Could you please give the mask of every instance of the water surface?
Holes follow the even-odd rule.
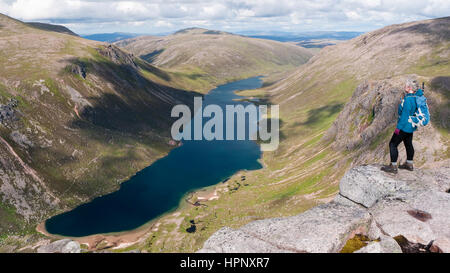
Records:
[[[102,233],[120,232],[135,229],[163,214],[174,210],[179,204],[181,199],[190,191],[219,183],[240,170],[254,170],[262,167],[258,161],[261,155],[259,145],[255,142],[250,140],[232,141],[188,141],[184,140],[182,146],[172,150],[169,154],[138,173],[129,180],[123,183],[118,191],[95,199],[70,211],[56,216],[46,221],[45,226],[49,233],[73,237],[79,237]],[[238,104],[248,105],[250,102],[238,102],[233,100],[240,98],[233,91],[260,88],[262,84],[260,77],[255,77],[219,86],[204,97],[203,106],[210,104],[220,105],[223,109],[226,104]]]

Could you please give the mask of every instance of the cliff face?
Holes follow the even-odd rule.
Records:
[[[238,229],[223,228],[210,237],[199,252],[356,252],[450,252],[450,166],[446,164],[431,170],[400,171],[396,176],[381,172],[378,165],[364,165],[349,169],[340,182],[339,193],[332,202],[324,204],[292,217],[267,219],[252,222]],[[359,247],[353,246],[359,237]]]

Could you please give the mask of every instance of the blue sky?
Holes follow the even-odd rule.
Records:
[[[450,0],[432,0],[428,1],[414,0],[387,1],[383,0],[340,0],[336,1],[322,0],[310,1],[296,0],[224,0],[218,1],[196,0],[175,1],[171,0],[155,0],[151,1],[135,0],[124,1],[112,0],[0,0],[0,13],[25,21],[35,21],[62,24],[80,34],[85,34],[109,32],[158,33],[169,32],[188,27],[200,27],[235,32],[250,30],[267,30],[294,32],[326,30],[368,31],[392,24],[439,17],[450,16]]]

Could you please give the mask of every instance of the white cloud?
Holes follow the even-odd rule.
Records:
[[[154,0],[150,1],[136,0],[0,0],[0,12],[25,21],[37,21],[59,23],[71,27],[79,33],[95,32],[99,29],[110,31],[122,31],[150,33],[197,25],[206,25],[217,29],[226,28],[231,31],[250,29],[289,29],[298,31],[330,28],[330,30],[370,30],[385,25],[423,19],[450,16],[450,0],[400,0],[396,1],[380,0],[317,0],[313,1],[299,0],[222,0],[218,1],[198,0],[186,0],[182,1],[168,0]]]
[[[209,5],[202,7],[201,11],[200,16],[201,17],[212,19],[221,19],[226,18],[228,14],[228,10],[226,6],[222,4],[211,4],[213,5]]]
[[[167,21],[161,20],[157,21],[155,24],[155,26],[160,27],[173,27],[173,24]]]

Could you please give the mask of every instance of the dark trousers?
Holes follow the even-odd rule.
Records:
[[[406,150],[407,156],[407,160],[411,160],[412,162],[414,155],[414,148],[412,142],[413,137],[413,133],[408,133],[401,131],[398,135],[394,133],[389,144],[390,152],[391,162],[397,162],[398,156],[398,145],[402,142],[404,143]]]

